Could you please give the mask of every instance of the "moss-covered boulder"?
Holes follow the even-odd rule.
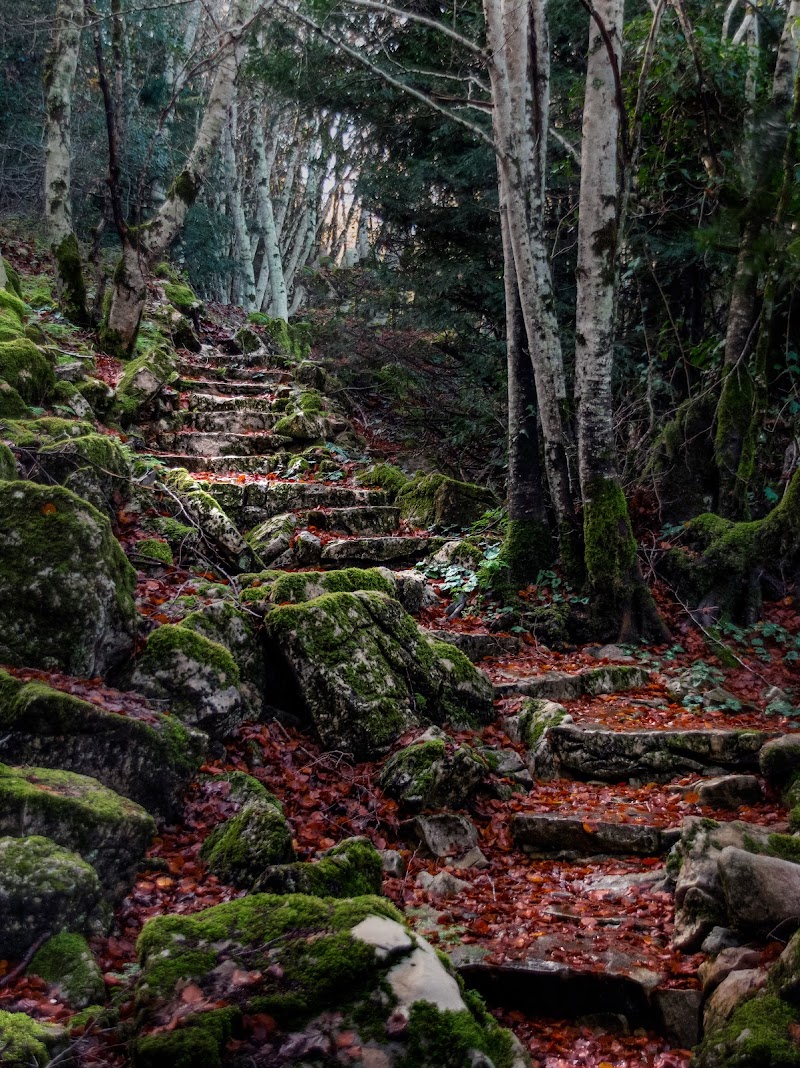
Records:
[[[0,377],[16,390],[25,402],[37,405],[43,402],[55,385],[55,377],[49,360],[34,343],[25,338],[19,338],[0,342]]]
[[[356,475],[356,481],[362,485],[383,489],[393,501],[401,491],[410,485],[411,479],[395,466],[384,462],[372,465]]]
[[[11,450],[4,444],[0,442],[0,482],[15,480],[18,476],[16,460]]]
[[[267,687],[267,675],[263,632],[252,613],[237,607],[229,601],[219,599],[184,618],[181,625],[221,645],[231,653],[239,671],[239,689],[248,717],[256,719],[262,715]]]
[[[239,688],[240,674],[238,666],[228,649],[193,629],[168,623],[152,632],[141,655],[135,663],[130,681],[133,688],[148,697],[166,701],[170,710],[185,722],[204,731],[214,738],[224,737],[246,717],[246,710]]]
[[[56,1055],[65,1052],[68,1044],[68,1035],[66,1029],[59,1025],[41,1022],[22,1012],[0,1011],[0,1064],[5,1068],[30,1068],[34,1066],[50,1064]]]
[[[269,800],[253,800],[245,805],[240,812],[214,829],[203,844],[201,855],[211,871],[222,880],[243,889],[252,889],[265,869],[271,865],[290,863],[296,859],[291,830],[281,810]]]
[[[224,566],[240,571],[250,572],[262,569],[264,565],[257,552],[248,545],[243,536],[226,513],[189,473],[183,469],[159,470],[160,481],[167,490],[165,504],[173,507],[175,517],[185,522],[187,518],[202,532],[205,553],[216,552]]]
[[[131,464],[125,448],[117,438],[102,434],[95,433],[51,443],[42,447],[37,454],[37,466],[48,478],[62,485],[110,516],[115,516],[116,504],[127,495],[131,476]]]
[[[297,517],[291,513],[283,513],[268,518],[249,531],[246,538],[248,544],[265,566],[270,567],[275,564],[279,566],[284,560],[288,563],[291,541],[298,523]]]
[[[379,592],[329,593],[306,603],[275,608],[266,618],[266,629],[273,643],[276,670],[282,673],[288,689],[288,703],[309,716],[325,746],[354,754],[360,760],[386,751],[398,736],[415,725],[434,723],[474,724],[488,721],[492,713],[492,687],[486,678],[454,647],[428,639],[398,602]]]
[[[0,662],[34,667],[59,668],[71,674],[90,677],[104,674],[130,655],[137,627],[137,615],[133,599],[136,574],[113,535],[107,517],[65,488],[14,481],[0,483]]]
[[[127,889],[156,829],[153,819],[143,808],[108,789],[93,778],[59,770],[32,767],[16,768],[0,764],[0,835],[43,836],[83,857],[96,871],[106,892],[113,897],[120,897]]]
[[[62,932],[49,939],[37,952],[30,965],[27,973],[38,976],[57,989],[57,994],[77,1010],[105,1001],[105,986],[101,971],[84,937],[76,933]]]
[[[379,782],[383,789],[407,811],[416,812],[426,809],[445,809],[458,808],[466,804],[489,775],[490,769],[486,759],[470,746],[465,744],[459,745],[435,727],[387,759],[381,771]]]
[[[4,379],[0,377],[0,419],[17,419],[24,418],[30,414],[28,406],[22,398],[19,392]]]
[[[259,574],[242,576],[242,584],[246,587],[242,594],[242,601],[252,605],[269,604],[303,603],[327,593],[352,592],[370,590],[384,593],[396,598],[398,584],[393,573],[385,568],[345,568],[328,572],[316,571],[289,572],[267,571]]]
[[[4,420],[0,426],[0,436],[13,446],[29,449],[38,449],[52,442],[89,435],[95,430],[92,424],[84,420],[71,419],[58,416],[47,416],[32,419]]]
[[[183,282],[173,281],[167,283],[164,287],[164,293],[170,304],[180,312],[191,317],[196,317],[203,307],[202,301],[197,296],[189,285]]]
[[[144,416],[163,388],[177,379],[176,362],[177,358],[174,351],[161,345],[149,350],[128,363],[117,387],[116,398],[121,420],[125,423],[134,422]]]
[[[506,730],[510,737],[524,744],[530,750],[536,750],[546,730],[564,723],[572,723],[572,717],[568,715],[566,708],[559,703],[539,698],[526,698],[523,702],[519,713],[505,722]]]
[[[202,764],[207,752],[208,740],[205,734],[184,724],[176,717],[135,705],[128,705],[123,715],[38,682],[25,683],[0,671],[0,761],[10,764],[58,768],[94,777],[110,789],[136,802],[160,817],[172,819],[181,811],[181,796],[186,783]]]
[[[272,866],[263,871],[253,886],[253,890],[277,894],[292,894],[297,893],[320,897],[347,898],[382,893],[382,857],[367,838],[355,837],[343,841],[325,852],[319,860],[312,862],[298,862]]]
[[[17,959],[23,956],[40,937],[64,931],[89,933],[101,930],[105,920],[103,893],[98,876],[92,866],[76,854],[43,837],[0,837],[0,913],[4,921],[0,925],[0,957],[7,959]]]
[[[461,482],[436,473],[417,476],[397,493],[396,500],[404,518],[422,527],[451,528],[462,528],[470,525],[488,510],[497,507],[498,501],[492,491],[478,485]]]
[[[465,995],[446,964],[425,941],[408,933],[393,905],[372,896],[341,901],[299,895],[283,896],[256,894],[192,915],[151,919],[137,943],[142,970],[135,994],[142,1013],[132,1058],[137,1068],[172,1068],[176,1065],[231,1065],[255,1054],[262,1063],[336,1065],[341,1048],[371,1048],[372,1063],[388,1068],[462,1068],[479,1064],[488,1068],[520,1068],[527,1063],[509,1033],[502,1031],[477,999]],[[197,1009],[186,1015],[180,993],[191,985]],[[251,1021],[253,1014],[265,1014],[272,1019],[268,1030]],[[160,1021],[177,1017],[179,1022],[173,1030],[156,1029]],[[229,1053],[224,1044],[231,1035],[237,1039],[235,1053]]]

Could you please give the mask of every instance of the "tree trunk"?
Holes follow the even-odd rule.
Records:
[[[256,297],[257,308],[262,309],[269,288],[269,315],[288,321],[288,301],[271,191],[271,175],[276,153],[276,144],[272,144],[268,154],[265,147],[261,116],[256,119],[253,132],[253,149],[256,161],[256,180],[257,218],[263,244],[264,256]]]
[[[754,445],[751,436],[756,395],[752,362],[757,324],[756,313],[759,297],[758,245],[773,213],[769,209],[774,173],[774,161],[783,157],[788,130],[787,113],[791,105],[798,52],[794,33],[800,14],[800,0],[790,0],[775,66],[771,99],[770,145],[761,147],[751,197],[745,211],[729,308],[724,352],[723,383],[716,414],[715,458],[719,476],[719,510],[722,515],[732,517],[748,515],[747,494],[749,486],[749,455]]]
[[[113,286],[109,308],[103,334],[105,346],[120,355],[128,355],[134,348],[146,298],[145,279],[154,263],[158,261],[181,231],[187,214],[203,186],[218,148],[223,126],[235,93],[235,81],[242,52],[241,31],[253,8],[253,0],[233,0],[229,28],[220,46],[222,52],[195,142],[181,172],[173,183],[162,205],[151,219],[138,228],[135,238],[135,269],[131,250],[125,249]]]
[[[240,303],[249,311],[256,310],[256,285],[253,268],[253,251],[243,203],[242,190],[242,180],[237,163],[235,145],[237,137],[238,117],[235,100],[230,109],[229,120],[223,135],[223,155],[224,171],[227,183],[231,214],[234,225],[234,254],[233,258],[240,294]]]
[[[55,15],[55,31],[46,64],[45,91],[45,168],[44,191],[46,228],[56,261],[59,302],[68,318],[80,325],[89,323],[79,246],[72,227],[71,192],[71,121],[73,85],[77,67],[84,16],[84,0],[58,0]]]
[[[617,90],[621,67],[624,0],[595,0],[590,29],[583,117],[581,175],[579,209],[576,314],[576,384],[579,472],[583,505],[585,565],[594,628],[600,639],[634,640],[652,632],[656,613],[638,568],[635,541],[617,471],[613,424],[612,376],[620,182],[618,155],[621,118]]]
[[[562,562],[573,573],[577,564],[575,541],[576,531],[564,417],[565,391],[563,363],[544,228],[546,156],[549,107],[549,45],[546,0],[533,0],[523,7],[510,0],[485,0],[488,50],[492,58],[489,69],[493,102],[493,124],[498,157],[498,180],[501,210],[505,215],[521,307],[534,374],[544,445],[545,468],[558,530]],[[513,319],[516,309],[507,309],[507,316]]]

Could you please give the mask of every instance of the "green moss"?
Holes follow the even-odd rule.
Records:
[[[386,575],[376,568],[368,569],[346,568],[328,572],[265,572],[260,586],[250,586],[242,592],[243,602],[258,603],[268,599],[273,604],[302,603],[326,593],[354,592],[360,590],[374,590],[393,596],[397,591]]]
[[[747,1001],[735,1010],[729,1022],[722,1028],[707,1035],[697,1052],[698,1063],[723,1063],[728,1068],[797,1068],[800,1063],[800,1049],[789,1032],[789,1028],[797,1022],[796,1012],[788,1005],[775,996],[765,995]]]
[[[546,524],[537,520],[515,520],[509,519],[502,547],[491,572],[487,574],[487,582],[494,592],[509,597],[521,588],[533,583],[540,571],[552,564],[554,548],[552,537]]]
[[[310,895],[315,897],[349,899],[382,892],[382,864],[380,855],[367,839],[353,838],[333,847],[318,861],[311,863],[301,862],[285,864],[264,873],[256,881],[254,889],[283,893],[288,892]]]
[[[10,341],[0,342],[0,377],[16,390],[26,403],[38,405],[45,399],[56,384],[53,371],[48,360],[36,345],[23,337]]]
[[[0,377],[0,419],[10,418],[15,419],[24,418],[30,414],[28,406],[22,398],[17,390],[3,379]]]
[[[28,1068],[32,1065],[47,1065],[51,1059],[50,1052],[56,1038],[61,1033],[60,1029],[49,1024],[44,1024],[21,1012],[16,1013],[0,1011],[0,1062],[4,1068]]]
[[[18,477],[16,461],[14,454],[8,446],[0,442],[0,481],[10,481],[14,480]]]
[[[149,636],[140,664],[142,670],[146,672],[151,668],[157,671],[170,668],[176,655],[181,655],[213,669],[219,674],[222,684],[226,686],[237,685],[239,681],[239,670],[231,653],[221,645],[188,628],[172,624],[166,624],[159,627]]]
[[[23,297],[20,275],[6,259],[2,260],[8,282],[8,287],[11,292],[20,298]]]
[[[230,959],[250,971],[261,971],[262,979],[246,1010],[268,1012],[283,1026],[288,1026],[372,990],[378,972],[373,948],[350,937],[349,930],[371,914],[403,921],[393,905],[378,897],[362,897],[339,901],[296,894],[285,896],[254,894],[213,907],[193,916],[165,916],[148,921],[136,947],[143,970],[137,994],[140,1004],[171,995],[180,979],[201,980],[223,960]],[[271,968],[278,944],[280,968]]]
[[[209,781],[216,782],[220,781],[227,782],[230,786],[230,798],[243,804],[257,801],[269,803],[280,812],[284,811],[283,806],[277,797],[267,790],[261,782],[250,775],[237,771],[232,771],[216,776],[210,776]]]
[[[527,698],[523,702],[519,718],[519,727],[521,740],[530,749],[536,748],[544,733],[548,728],[558,726],[567,714],[566,709],[559,705],[539,699]]]
[[[179,271],[172,265],[167,262],[161,262],[154,268],[153,273],[154,277],[167,280],[176,283],[181,283],[181,277]]]
[[[176,196],[181,199],[184,203],[190,206],[194,203],[199,193],[202,183],[191,175],[188,171],[184,170],[177,176],[170,189],[168,196]]]
[[[500,1028],[487,1013],[480,1022],[469,1010],[453,1011],[439,1009],[428,1001],[419,1001],[411,1007],[406,1050],[399,1063],[400,1068],[461,1068],[471,1062],[472,1051],[478,1051],[488,1056],[496,1068],[511,1068],[513,1049],[510,1033]]]
[[[222,1051],[240,1021],[241,1011],[232,1005],[205,1012],[188,1015],[178,1029],[141,1037],[132,1044],[133,1068],[219,1068],[222,1063]]]
[[[172,551],[168,542],[151,538],[137,541],[134,547],[134,551],[138,556],[167,565],[172,565],[174,561]]]
[[[317,414],[323,411],[324,406],[323,399],[319,392],[315,390],[304,390],[301,394],[298,403],[299,409],[305,414]]]
[[[74,233],[69,233],[54,249],[54,256],[59,279],[60,305],[65,316],[77,325],[86,326],[90,320],[86,305],[87,295],[84,280],[80,249]]]
[[[92,433],[94,427],[88,422],[57,417],[40,417],[42,418],[19,420],[5,420],[0,428],[1,436],[19,447],[40,447],[55,441],[83,436]]]
[[[441,474],[434,473],[425,475],[418,474],[397,493],[396,500],[403,517],[423,527],[463,528],[476,521],[484,512],[497,504],[494,494],[485,488],[474,484],[457,481]]]
[[[255,332],[245,327],[241,327],[235,334],[235,340],[245,354],[250,354],[258,351],[261,346],[261,340]]]
[[[25,304],[19,295],[7,289],[4,288],[0,290],[0,310],[8,311],[14,316],[19,323],[23,323],[27,316],[27,312]]]
[[[164,287],[164,292],[167,299],[175,308],[184,314],[191,315],[196,312],[202,307],[202,303],[191,288],[187,285],[182,283],[175,283],[169,282]]]
[[[211,871],[224,881],[245,889],[251,888],[265,867],[274,864],[291,863],[295,857],[291,831],[282,812],[267,801],[256,801],[247,805],[236,815],[213,830],[202,846],[201,855]]]
[[[80,1008],[105,1000],[105,987],[100,970],[85,939],[81,935],[64,932],[56,935],[47,941],[35,955],[28,969],[29,974],[38,975],[48,983],[59,987],[67,1001],[74,1007]]]

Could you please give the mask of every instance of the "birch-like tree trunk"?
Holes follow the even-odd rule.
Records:
[[[288,321],[288,299],[271,191],[271,176],[276,154],[277,143],[273,139],[267,152],[264,140],[262,117],[258,115],[253,130],[253,147],[256,163],[256,196],[257,220],[263,246],[263,258],[256,296],[256,305],[259,310],[263,308],[269,290],[269,315]]]
[[[546,158],[549,109],[550,58],[546,0],[534,0],[522,5],[513,0],[484,0],[489,64],[501,210],[505,215],[522,312],[534,374],[544,446],[545,468],[558,530],[562,559],[569,570],[575,570],[575,520],[564,417],[565,389],[563,362],[544,227]]]
[[[244,208],[242,186],[242,176],[238,167],[235,149],[238,129],[238,110],[235,99],[231,106],[228,123],[223,134],[223,156],[224,172],[227,182],[229,204],[234,226],[234,253],[233,258],[236,275],[236,290],[240,295],[240,303],[249,311],[256,310],[256,286],[253,264],[253,251]]]
[[[583,508],[584,556],[593,622],[599,638],[634,640],[652,632],[662,633],[653,605],[639,571],[627,504],[618,476],[613,425],[612,382],[619,215],[621,207],[621,177],[618,165],[621,115],[619,94],[625,0],[594,0],[590,29],[583,116],[581,174],[579,205],[576,312],[576,395],[579,471]]]
[[[44,185],[45,221],[48,237],[54,252],[57,271],[59,301],[67,317],[80,324],[87,324],[88,317],[80,251],[72,223],[71,190],[71,125],[73,88],[80,48],[81,34],[85,16],[84,0],[58,0],[55,13],[55,27],[45,70],[45,170]]]
[[[129,355],[135,343],[146,299],[146,279],[153,264],[159,260],[183,228],[187,213],[203,186],[218,148],[224,123],[234,97],[236,76],[243,53],[242,30],[254,10],[254,0],[232,0],[229,26],[220,45],[221,52],[208,99],[193,147],[183,167],[156,213],[132,235],[123,235],[123,255],[115,273],[109,309],[101,337],[107,351]]]
[[[747,514],[747,494],[751,473],[752,448],[748,438],[755,396],[751,363],[757,330],[756,311],[759,295],[758,245],[774,214],[765,208],[774,186],[775,161],[783,159],[788,131],[788,113],[792,104],[795,75],[798,63],[797,29],[800,18],[800,0],[790,0],[774,69],[769,130],[770,144],[760,146],[752,193],[744,215],[728,313],[724,353],[723,384],[716,415],[715,456],[719,479],[719,510],[723,515],[735,517]]]

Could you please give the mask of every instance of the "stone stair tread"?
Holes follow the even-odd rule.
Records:
[[[212,411],[196,410],[178,412],[176,431],[190,430],[202,433],[239,433],[271,430],[282,416],[278,413],[248,408],[238,408],[234,410]]]
[[[273,394],[263,392],[257,395],[233,396],[212,392],[205,393],[193,392],[189,394],[189,412],[230,412],[242,410],[261,411],[271,411],[274,401]]]
[[[526,696],[556,701],[572,700],[587,695],[609,694],[644,687],[652,680],[652,673],[642,667],[626,665],[606,665],[585,669],[570,674],[554,671],[494,682],[496,697]]]
[[[347,539],[338,539],[327,543],[322,550],[321,561],[323,567],[370,566],[383,563],[411,562],[419,559],[440,547],[446,539],[430,536],[408,535],[394,535],[382,537],[358,537]]]
[[[263,394],[267,385],[288,382],[288,378],[271,383],[260,381],[227,381],[223,379],[192,378],[183,375],[176,383],[176,387],[181,391],[190,395],[196,393],[207,395],[212,393],[218,396],[233,397],[258,396]]]
[[[269,518],[289,512],[302,512],[317,508],[376,506],[389,504],[385,491],[371,488],[346,486],[316,482],[271,481],[244,483],[207,480],[202,482],[203,486],[241,529],[248,530]]]
[[[285,447],[289,439],[269,432],[239,433],[179,431],[160,433],[156,439],[156,444],[165,451],[173,451],[202,456],[215,457],[229,455],[261,455],[278,451]]]
[[[244,365],[240,362],[232,362],[228,364],[221,364],[211,363],[197,364],[186,361],[179,361],[177,365],[177,371],[182,378],[190,378],[197,373],[206,373],[210,371],[220,371],[220,378],[230,382],[273,382],[280,383],[289,381],[290,377],[286,371]]]
[[[634,855],[651,857],[665,854],[680,839],[680,829],[645,823],[627,822],[612,819],[566,815],[527,813],[513,813],[511,820],[511,834],[515,845],[525,853],[550,854],[564,851],[578,854],[583,857],[608,854]]]
[[[442,629],[423,628],[430,637],[438,641],[444,641],[457,647],[473,662],[495,656],[510,656],[522,651],[526,647],[523,639],[517,635],[497,634],[490,632],[459,631]]]
[[[400,522],[401,515],[398,506],[363,504],[362,505],[312,509],[304,516],[304,523],[323,530],[352,534],[361,533],[377,535],[387,535],[396,530]]]
[[[284,457],[282,453],[265,455],[233,455],[214,457],[181,453],[151,451],[147,454],[152,456],[169,467],[183,468],[192,473],[207,473],[236,476],[240,474],[269,474],[278,466],[282,464]]]

